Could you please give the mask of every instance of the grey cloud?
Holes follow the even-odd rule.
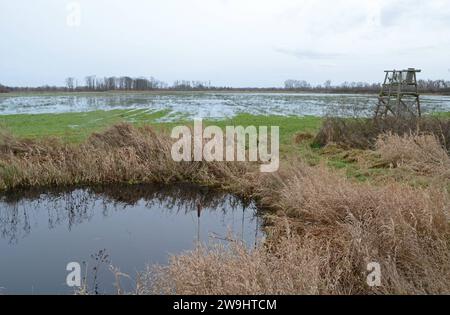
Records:
[[[450,49],[450,42],[444,42],[437,45],[432,45],[416,46],[406,47],[389,52],[390,54],[394,53],[395,54],[407,56],[410,55],[414,56],[418,54],[433,54],[438,51],[443,49],[446,50]]]
[[[329,52],[322,52],[311,50],[293,50],[278,48],[276,48],[275,51],[288,55],[290,55],[298,58],[307,60],[308,59],[319,60],[323,60],[336,59],[341,57],[345,55],[342,54]]]
[[[397,0],[383,7],[380,13],[380,21],[382,26],[387,27],[398,25],[407,25],[404,21],[410,19],[410,23],[414,21],[419,21],[426,25],[431,21],[438,21],[445,25],[449,25],[450,13],[448,9],[440,11],[436,10],[432,5],[434,3],[420,0]]]

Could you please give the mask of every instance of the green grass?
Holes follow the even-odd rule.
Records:
[[[435,112],[437,113],[433,113],[430,115],[435,116],[441,118],[450,118],[450,112]]]
[[[9,130],[12,134],[21,138],[39,138],[51,136],[59,137],[68,142],[81,142],[94,132],[103,130],[112,125],[122,122],[128,122],[138,125],[149,124],[168,129],[180,124],[187,125],[192,125],[192,120],[184,119],[181,121],[166,123],[157,122],[158,119],[166,116],[168,113],[163,111],[159,112],[149,113],[144,110],[113,110],[111,111],[99,111],[80,113],[44,114],[29,114],[7,115],[0,116],[0,125]],[[255,126],[280,126],[280,139],[281,143],[287,145],[292,142],[292,136],[297,132],[306,132],[315,133],[320,128],[321,118],[315,117],[271,116],[258,116],[247,114],[240,114],[232,118],[221,120],[205,120],[204,124],[209,125],[213,124],[223,128],[228,125]]]
[[[149,113],[143,110],[113,110],[111,111],[97,111],[81,113],[41,114],[28,114],[6,115],[0,116],[0,125],[8,130],[14,135],[21,138],[39,138],[52,136],[53,137],[59,137],[68,142],[80,142],[87,138],[90,134],[96,131],[101,131],[114,124],[125,121],[131,122],[135,124],[152,123],[166,115],[166,112],[161,112]]]
[[[280,126],[280,144],[291,144],[293,135],[300,132],[304,133],[308,132],[313,134],[317,132],[321,126],[322,120],[320,117],[308,116],[301,117],[293,116],[281,116],[269,115],[269,116],[245,114],[240,114],[232,118],[213,122],[212,122],[220,127],[230,125],[239,126],[237,125],[248,126]]]

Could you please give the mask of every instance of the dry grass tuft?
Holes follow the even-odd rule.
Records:
[[[314,285],[319,277],[319,272],[316,267],[318,257],[312,252],[307,253],[301,249],[301,240],[289,238],[280,241],[276,250],[276,254],[261,245],[255,249],[250,249],[238,242],[231,242],[228,246],[220,245],[209,247],[199,247],[195,250],[182,255],[171,257],[169,267],[150,267],[139,276],[139,294],[188,294],[211,295],[219,294],[232,295],[277,294],[296,294],[300,292],[312,294],[316,294],[320,292]]]
[[[413,134],[401,136],[392,134],[385,134],[378,137],[376,144],[376,149],[386,163],[390,163],[392,167],[406,168],[419,174],[438,177],[450,178],[450,158],[434,135],[421,135]]]

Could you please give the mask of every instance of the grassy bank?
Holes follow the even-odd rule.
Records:
[[[341,170],[349,177],[361,181],[381,182],[388,178],[398,179],[402,181],[407,180],[413,184],[420,186],[427,185],[429,180],[415,175],[411,176],[397,169],[393,170],[386,169],[378,155],[370,151],[330,144],[325,147],[314,146],[312,138],[318,133],[324,120],[320,117],[268,116],[260,116],[242,113],[232,118],[212,121],[205,121],[204,125],[217,125],[222,128],[228,125],[257,126],[280,126],[280,149],[281,159],[288,159],[294,156],[298,156],[310,165],[316,165],[324,163],[334,169]],[[167,116],[168,112],[156,112],[150,113],[145,110],[114,110],[110,111],[98,111],[82,113],[42,114],[31,115],[25,114],[0,116],[0,126],[9,133],[21,139],[32,139],[36,140],[54,137],[65,143],[72,144],[84,143],[93,132],[103,132],[113,125],[120,123],[129,123],[135,126],[143,126],[151,124],[157,130],[169,131],[173,127],[177,125],[192,125],[192,120],[173,122],[158,122],[162,118]],[[450,113],[436,113],[436,117],[445,118],[450,117]],[[365,122],[360,122],[359,125],[366,126]]]
[[[76,144],[82,143],[94,132],[101,132],[115,124],[122,123],[130,123],[136,126],[142,126],[150,124],[156,129],[167,131],[177,125],[192,125],[192,120],[173,122],[158,122],[159,119],[166,116],[166,112],[149,113],[144,110],[115,110],[111,111],[98,111],[83,113],[43,114],[30,115],[26,114],[0,116],[0,126],[12,135],[22,139],[43,139],[49,137],[56,137],[65,143]],[[354,160],[348,159],[345,154],[337,150],[332,151],[311,147],[311,138],[320,130],[323,118],[310,116],[305,117],[285,116],[261,116],[242,113],[232,118],[212,121],[204,121],[204,126],[213,124],[223,128],[228,125],[257,126],[280,126],[280,153],[282,159],[293,155],[298,154],[310,164],[316,164],[324,160],[333,167],[346,170],[348,175],[363,180],[368,178],[367,170],[361,170],[359,166],[355,165]],[[301,140],[306,137],[305,141]]]
[[[23,187],[131,183],[162,183],[191,182],[226,190],[255,200],[265,212],[267,239],[260,247],[249,249],[233,242],[226,246],[198,249],[172,258],[169,265],[164,267],[151,267],[140,275],[137,293],[220,294],[397,294],[450,293],[450,244],[449,207],[450,157],[433,135],[384,135],[369,149],[356,149],[331,143],[322,148],[314,147],[312,137],[320,129],[321,119],[312,117],[289,117],[240,115],[232,119],[213,122],[218,125],[280,125],[282,154],[280,171],[273,174],[262,174],[255,163],[188,162],[174,163],[170,153],[172,141],[165,131],[176,123],[154,123],[154,127],[147,126],[164,113],[138,113],[131,119],[128,112],[115,111],[113,117],[111,112],[95,112],[96,117],[89,130],[98,132],[89,136],[67,127],[68,120],[53,119],[55,116],[41,115],[42,123],[37,123],[26,116],[2,116],[4,124],[14,135],[3,134],[0,143],[0,189],[15,189]],[[367,266],[371,262],[378,262],[382,269],[382,287],[371,287],[366,284]],[[58,131],[64,136],[51,140],[46,125],[53,125],[52,133]],[[88,114],[79,118],[81,123],[92,115]],[[109,128],[106,120],[115,125]],[[362,183],[354,179],[367,179]],[[133,124],[117,123],[127,121]]]

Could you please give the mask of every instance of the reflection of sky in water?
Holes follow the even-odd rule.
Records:
[[[197,117],[208,118],[215,118],[232,117],[238,113],[292,115],[308,115],[323,116],[328,114],[345,116],[366,115],[373,112],[373,108],[377,102],[377,97],[373,95],[319,94],[260,93],[214,93],[174,93],[170,94],[140,93],[81,94],[29,96],[0,96],[0,114],[80,112],[98,110],[125,109],[147,109],[151,112],[165,110],[169,111],[163,121]],[[420,98],[424,112],[439,111],[450,111],[450,96],[431,96],[425,95]]]
[[[205,243],[212,240],[222,242],[232,233],[235,238],[244,240],[247,245],[254,246],[256,240],[261,238],[260,223],[255,215],[256,209],[253,204],[246,204],[231,195],[218,193],[206,189],[183,185],[169,188],[159,188],[143,186],[105,188],[100,190],[82,189],[67,192],[26,194],[24,196],[0,198],[0,287],[4,287],[4,293],[69,293],[74,291],[64,285],[67,273],[64,268],[71,261],[93,263],[90,256],[103,249],[107,250],[112,264],[135,278],[136,272],[144,270],[147,263],[167,263],[168,255],[194,248],[198,238]],[[112,292],[113,275],[103,267],[100,284],[103,292]],[[200,220],[197,215],[197,204],[202,206]]]

